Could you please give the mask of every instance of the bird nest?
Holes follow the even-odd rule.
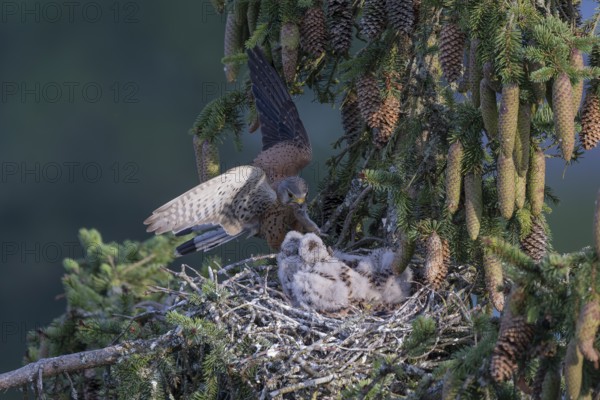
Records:
[[[419,282],[413,282],[412,295],[392,309],[372,306],[366,304],[354,305],[336,313],[321,313],[292,306],[282,289],[277,274],[277,265],[273,265],[274,254],[243,261],[209,273],[207,279],[185,265],[179,274],[201,298],[191,302],[201,307],[189,307],[195,317],[211,321],[227,333],[232,359],[228,360],[228,366],[242,377],[259,398],[337,398],[341,395],[350,396],[375,390],[391,396],[412,394],[419,383],[431,382],[432,371],[456,349],[474,342],[471,317],[474,310],[469,303],[473,278],[469,283],[467,269],[450,273],[447,280],[453,289],[443,292],[434,292]],[[243,352],[238,351],[240,343],[247,344]],[[420,267],[413,266],[418,281]],[[191,278],[185,271],[192,271],[197,275]],[[423,331],[430,333],[422,338]],[[429,387],[429,391],[441,388]]]

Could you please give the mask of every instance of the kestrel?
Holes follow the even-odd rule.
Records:
[[[170,231],[179,236],[194,232],[196,236],[178,247],[176,251],[177,256],[199,251],[207,251],[243,235],[250,236],[257,235],[264,238],[272,249],[278,250],[287,232],[291,230],[310,232],[319,232],[319,227],[309,218],[306,205],[307,183],[297,175],[311,161],[312,151],[309,139],[296,108],[282,80],[272,65],[267,62],[261,50],[256,48],[248,51],[250,76],[262,133],[262,150],[252,164],[232,168],[221,175],[202,183],[157,209],[143,222],[148,226],[146,231],[161,234]]]

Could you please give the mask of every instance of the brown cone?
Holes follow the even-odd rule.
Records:
[[[451,214],[454,214],[458,209],[460,198],[462,182],[462,162],[464,155],[464,150],[460,141],[457,141],[450,145],[447,158],[446,177],[446,207]]]
[[[469,79],[473,105],[477,108],[480,106],[480,83],[483,77],[482,68],[478,61],[477,56],[477,50],[479,46],[479,39],[472,39],[470,44],[469,63]]]
[[[526,199],[526,184],[527,182],[526,177],[522,177],[517,174],[515,176],[515,206],[517,210],[523,209]]]
[[[390,26],[395,30],[409,35],[412,32],[414,23],[414,11],[413,0],[386,0],[386,11]]]
[[[496,99],[496,92],[489,86],[489,82],[487,78],[485,78],[480,81],[480,101],[482,118],[484,123],[484,127],[490,139],[497,138],[498,136],[498,121],[499,117]]]
[[[362,117],[367,123],[370,128],[378,128],[380,125],[380,116],[379,112],[382,104],[378,83],[376,78],[372,75],[367,73],[367,74],[361,76],[357,81],[357,88],[358,102]]]
[[[572,86],[573,90],[573,116],[577,115],[581,102],[583,94],[583,79],[580,79]],[[584,62],[583,55],[581,51],[577,49],[572,49],[570,55],[571,66],[575,69],[580,71],[584,66]]]
[[[482,178],[479,172],[471,172],[464,176],[465,208],[467,230],[471,239],[476,240],[478,236],[481,225],[481,221],[483,208],[482,199]]]
[[[515,315],[511,309],[515,308],[513,301],[514,294],[510,294],[510,306],[505,309],[501,319],[501,323],[499,335],[492,356],[490,370],[492,378],[497,382],[502,382],[510,378],[516,370],[518,366],[518,359],[527,355],[527,351],[530,347],[534,332],[534,328],[532,324],[527,323],[526,318],[520,315]]]
[[[497,164],[498,171],[497,180],[497,187],[499,206],[501,215],[507,220],[511,218],[514,212],[515,200],[515,177],[516,173],[512,156],[507,156],[500,152]]]
[[[354,91],[350,91],[347,95],[341,108],[342,124],[345,133],[348,137],[348,141],[350,142],[354,141],[363,130],[364,126],[364,122],[361,116],[357,97]]]
[[[544,225],[542,221],[538,219],[534,219],[532,222],[531,232],[521,240],[521,248],[525,254],[527,254],[536,263],[540,263],[546,254],[547,244],[547,237]]]
[[[444,76],[448,82],[454,82],[461,76],[463,52],[465,40],[465,37],[456,23],[447,23],[442,26],[439,39],[440,53],[440,60]]]
[[[584,357],[594,364],[598,369],[598,363],[600,358],[600,354],[594,346],[594,343],[596,335],[600,326],[600,297],[594,297],[592,300],[585,304],[580,311],[576,326],[576,335],[579,348]]]
[[[534,151],[530,160],[530,167],[528,173],[528,198],[531,205],[531,211],[532,215],[537,216],[541,213],[543,207],[544,201],[545,177],[545,157],[543,151],[539,149]]]
[[[529,167],[530,145],[531,108],[530,104],[520,104],[519,109],[517,127],[517,132],[514,149],[515,168],[519,176],[525,177]]]
[[[583,362],[584,358],[578,346],[575,338],[572,338],[568,345],[564,363],[564,373],[567,399],[578,400],[581,391]]]
[[[485,275],[485,281],[489,296],[493,306],[500,312],[502,312],[504,305],[503,280],[502,264],[498,258],[488,250],[484,251],[483,263]]]
[[[235,11],[227,14],[224,41],[224,56],[227,57],[231,56],[243,50],[242,32],[241,34],[243,26],[237,17]],[[227,81],[232,82],[236,80],[239,67],[233,63],[226,63],[224,69]]]
[[[575,130],[573,108],[573,89],[569,78],[567,74],[563,72],[556,77],[552,86],[552,100],[554,120],[556,135],[559,142],[563,157],[567,161],[571,159],[574,150]]]
[[[300,43],[304,51],[317,59],[326,49],[327,37],[327,29],[326,25],[325,14],[321,6],[313,7],[307,10],[302,22],[301,29]]]
[[[519,84],[511,83],[503,85],[500,106],[498,124],[498,138],[502,152],[508,157],[512,157],[516,138],[517,130],[519,103]]]
[[[432,232],[427,240],[426,245],[425,275],[427,282],[433,290],[438,290],[445,279],[447,271],[447,266],[444,259],[444,246],[442,240],[436,232]]]
[[[333,49],[336,54],[346,54],[350,47],[352,40],[352,30],[353,24],[352,5],[351,0],[328,0],[328,8],[329,28],[331,44]]]
[[[581,127],[580,138],[584,149],[589,150],[595,147],[600,141],[600,100],[594,91],[594,88],[590,88],[587,92],[582,111],[581,120],[582,129]]]
[[[197,135],[193,135],[193,145],[195,154],[197,170],[200,182],[200,184],[220,174],[219,155],[218,149],[215,143],[212,143],[205,139],[205,140],[200,139]]]
[[[374,130],[374,143],[376,147],[381,148],[388,142],[394,131],[399,117],[400,107],[400,102],[396,97],[390,94],[385,99],[379,111],[379,127]]]
[[[283,72],[287,83],[294,82],[298,60],[298,49],[300,38],[300,34],[298,26],[290,21],[282,25],[280,35]]]
[[[363,8],[363,15],[360,21],[360,29],[362,34],[371,41],[377,39],[385,29],[387,21],[386,16],[385,0],[365,0]]]

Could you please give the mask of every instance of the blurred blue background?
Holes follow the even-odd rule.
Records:
[[[0,3],[1,42],[0,159],[0,373],[19,367],[24,353],[26,331],[45,325],[64,311],[64,301],[56,297],[61,294],[62,258],[80,256],[76,233],[82,227],[98,228],[106,241],[143,240],[149,237],[141,223],[153,209],[198,183],[189,129],[205,104],[235,86],[225,84],[221,62],[224,18],[214,12],[209,0],[168,2],[148,0],[135,2],[117,1],[64,2],[6,1]],[[563,201],[548,218],[553,232],[555,249],[568,252],[590,244],[595,194],[600,186],[600,148],[587,153],[581,162],[565,170],[561,160],[549,161],[547,182]],[[313,182],[326,175],[323,162],[330,151],[329,145],[342,134],[338,109],[316,103],[308,93],[295,101],[312,140],[317,161],[303,174]],[[221,147],[222,162],[229,166],[250,162],[260,149],[260,135],[243,134],[243,152],[235,152],[230,138]],[[230,247],[222,254],[226,259],[264,249],[259,241]],[[583,1],[585,16],[592,15],[594,1]],[[193,265],[198,256],[184,260]]]

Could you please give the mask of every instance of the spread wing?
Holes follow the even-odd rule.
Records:
[[[249,59],[248,63],[252,85],[252,90],[261,125],[263,147],[262,150],[254,164],[266,170],[268,176],[272,182],[274,176],[286,176],[297,175],[300,170],[310,163],[312,150],[309,139],[296,107],[290,96],[284,83],[273,66],[267,62],[261,50],[257,47],[248,51]]]
[[[201,184],[172,200],[155,210],[151,216],[144,221],[148,232],[154,232],[160,234],[170,231],[177,233],[199,225],[220,225],[229,236],[237,235],[246,230],[251,234],[257,229],[259,217],[276,201],[276,194],[271,188],[264,173],[261,169],[250,166],[240,166],[229,170],[223,174]]]

